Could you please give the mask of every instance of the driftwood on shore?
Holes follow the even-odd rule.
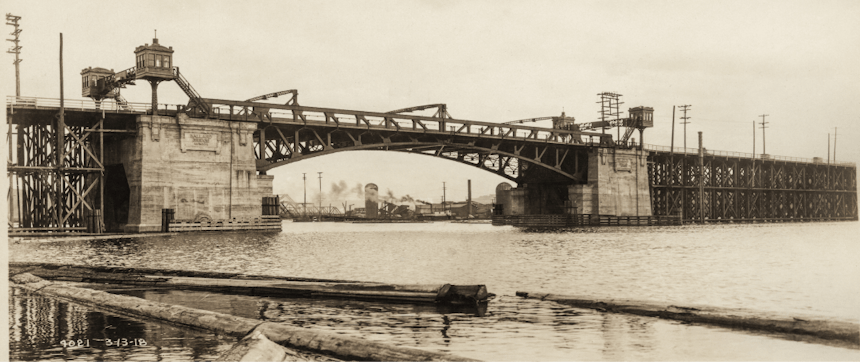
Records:
[[[437,361],[470,360],[460,356],[405,347],[397,347],[358,338],[342,336],[332,332],[326,332],[251,319],[220,313],[149,301],[144,299],[71,286],[45,280],[27,273],[21,273],[10,278],[15,286],[43,295],[59,298],[94,308],[139,318],[153,319],[181,325],[205,329],[238,337],[244,337],[256,331],[272,341],[284,346],[349,360],[409,361]],[[251,350],[240,346],[233,356],[246,356]],[[266,350],[259,353],[280,355],[277,351]]]
[[[733,328],[809,336],[821,340],[810,340],[817,343],[832,341],[836,344],[852,348],[860,348],[860,324],[823,318],[803,316],[803,318],[770,314],[759,311],[698,306],[678,306],[642,301],[614,299],[604,300],[591,299],[586,297],[517,291],[516,295],[521,297],[555,302],[581,308],[595,309],[602,312],[623,313],[719,326]]]
[[[339,298],[410,303],[435,303],[472,306],[485,302],[492,297],[484,285],[470,285],[462,286],[446,284],[424,285],[399,285],[380,283],[269,276],[258,276],[241,274],[136,268],[94,267],[75,265],[64,265],[40,263],[10,263],[10,275],[26,272],[45,279],[64,281],[144,286],[168,289],[199,290],[260,296],[287,297]]]

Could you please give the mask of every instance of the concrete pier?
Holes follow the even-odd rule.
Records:
[[[567,214],[615,216],[631,216],[646,217],[652,215],[647,160],[649,153],[638,149],[594,148],[587,155],[587,182],[562,186],[567,191],[557,192],[551,188],[559,188],[557,184],[527,183],[520,187],[513,188],[505,182],[496,188],[496,199],[498,204],[502,205],[503,215],[528,215]],[[560,210],[566,199],[570,203],[566,210],[554,213],[553,206]]]
[[[105,162],[109,181],[120,182],[126,179],[128,192],[127,201],[121,191],[115,192],[106,191],[106,215],[119,215],[113,219],[106,220],[109,229],[114,228],[126,232],[156,232],[161,230],[162,209],[174,209],[176,221],[197,222],[245,220],[259,219],[262,215],[261,197],[272,196],[273,175],[257,175],[252,136],[257,126],[256,122],[248,122],[190,118],[182,112],[175,117],[143,115],[137,117],[137,133],[135,137],[106,142]],[[121,171],[122,175],[114,174]]]
[[[647,163],[648,152],[634,149],[624,149],[598,148],[588,154],[588,183],[569,186],[569,199],[575,207],[578,214],[595,215],[630,216],[652,216],[652,211],[650,197]]]

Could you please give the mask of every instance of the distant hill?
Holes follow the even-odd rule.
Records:
[[[476,202],[483,204],[492,204],[495,197],[495,195],[489,194],[490,195],[485,195],[477,197],[473,197],[473,201]]]

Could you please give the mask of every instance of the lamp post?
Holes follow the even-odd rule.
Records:
[[[321,183],[322,175],[321,177],[322,172],[318,172],[319,178],[320,195],[319,196],[319,210],[320,218],[322,215],[322,194]]]

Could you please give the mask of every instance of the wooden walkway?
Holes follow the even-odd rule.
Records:
[[[249,219],[244,220],[236,219],[225,221],[201,221],[199,222],[175,220],[169,223],[169,232],[209,231],[248,230],[281,230],[281,218],[277,215],[269,216],[265,215],[259,218]]]
[[[592,226],[651,226],[674,225],[681,225],[681,220],[679,217],[667,216],[621,216],[599,215],[561,215],[494,215],[492,218],[492,225],[510,225],[520,227],[569,227]]]

